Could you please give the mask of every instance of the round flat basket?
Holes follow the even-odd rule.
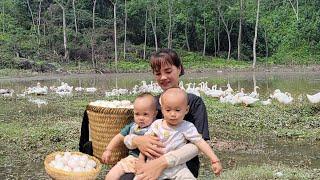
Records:
[[[118,134],[123,127],[127,124],[130,123],[133,118],[133,109],[125,108],[110,108],[100,107],[88,105],[86,110],[87,110],[89,121],[90,130],[92,141],[93,151],[93,155],[100,160],[105,149],[108,144],[114,136]],[[117,163],[121,159],[128,155],[128,149],[123,145],[118,147],[116,151],[113,151],[111,155],[110,162],[111,165]]]
[[[79,152],[71,152],[72,156],[73,154],[82,155],[87,155],[89,159],[91,159],[95,161],[96,162],[96,166],[93,170],[84,172],[69,172],[59,169],[55,168],[48,164],[53,160],[54,160],[56,155],[59,154],[63,155],[64,152],[55,152],[46,156],[44,163],[45,167],[45,170],[49,176],[53,179],[58,180],[92,180],[96,179],[99,174],[101,170],[101,165],[100,161],[96,158],[92,156]]]

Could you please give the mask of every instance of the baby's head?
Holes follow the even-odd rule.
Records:
[[[179,88],[171,88],[169,89],[168,89],[162,94],[160,99],[161,109],[164,119],[168,125],[175,126],[179,124],[183,121],[184,117],[188,112],[189,111],[188,100],[187,95],[185,91]]]
[[[149,93],[143,93],[139,95],[138,95],[135,100],[133,106],[134,104],[134,122],[138,124],[140,128],[143,128],[149,126],[154,120],[157,114],[156,103],[156,101],[153,95]]]

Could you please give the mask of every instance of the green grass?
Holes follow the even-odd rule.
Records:
[[[268,180],[272,179],[295,180],[300,180],[315,179],[320,176],[319,172],[314,171],[310,170],[302,170],[298,168],[286,167],[288,166],[280,165],[271,165],[265,164],[261,166],[254,166],[248,165],[250,166],[239,167],[231,170],[227,170],[218,178],[216,179],[231,180],[235,180],[233,179],[242,180]]]
[[[55,151],[78,151],[78,143],[83,112],[88,102],[98,99],[104,99],[103,94],[99,95],[76,95],[62,98],[54,95],[49,94],[46,98],[49,105],[38,108],[36,105],[28,103],[27,98],[1,98],[0,103],[0,137],[2,145],[0,148],[0,163],[5,165],[4,172],[10,174],[14,174],[16,178],[27,179],[35,173],[40,177],[46,178],[42,163],[46,155]],[[256,105],[252,107],[245,107],[221,104],[216,100],[209,98],[203,98],[206,104],[209,117],[209,128],[212,136],[222,140],[237,140],[241,139],[246,142],[260,143],[255,140],[264,137],[301,139],[310,140],[319,140],[320,135],[319,126],[319,106],[312,106],[306,103],[297,103],[287,106],[276,104],[269,106]],[[228,168],[221,177],[221,179],[275,179],[274,173],[280,171],[284,173],[283,179],[301,179],[313,177],[313,173],[306,168],[302,167],[296,169],[286,168],[277,168],[277,166],[250,166],[250,163],[238,164],[236,169]],[[133,100],[133,96],[122,96],[118,99],[127,99]],[[209,172],[204,171],[201,175],[205,180]],[[29,168],[34,169],[32,172],[22,173]],[[104,172],[99,177],[103,177],[107,168],[104,168]],[[10,167],[17,167],[10,170]],[[224,154],[223,151],[218,154]],[[9,175],[5,175],[8,179]]]

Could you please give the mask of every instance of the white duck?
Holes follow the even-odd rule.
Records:
[[[0,95],[5,97],[12,96],[14,92],[14,90],[10,89],[0,89]]]
[[[233,91],[233,89],[232,89],[230,84],[228,82],[227,87],[227,89],[225,91],[226,95],[228,93],[232,93]]]
[[[86,88],[79,87],[75,87],[75,91],[80,92],[84,90]]]
[[[248,96],[242,96],[244,97],[240,97],[240,99],[245,106],[249,106],[257,102],[258,100],[259,102],[259,99]]]
[[[186,92],[189,93],[194,94],[200,97],[200,93],[198,89],[195,87],[195,83],[188,83],[187,85]],[[193,85],[193,87],[190,86]]]
[[[284,93],[283,93],[279,96],[277,98],[278,101],[283,104],[291,104],[293,100],[293,98],[292,98],[290,93],[286,92]]]
[[[93,93],[97,91],[98,90],[94,87],[90,87],[85,89],[87,91],[85,92]]]
[[[264,105],[270,105],[271,103],[271,99],[268,99],[264,101],[261,101],[261,104]]]
[[[237,94],[234,96],[242,97],[247,95],[245,94],[244,91],[246,89],[242,88],[241,87],[240,92],[236,93]]]
[[[315,104],[320,102],[320,92],[317,93],[313,95],[311,95],[307,94],[307,98],[311,104],[312,103]]]
[[[212,90],[207,91],[206,94],[207,95],[215,98],[219,98],[223,96],[224,96],[224,92],[220,87],[218,91],[217,89],[217,85],[213,85],[211,89]]]
[[[255,85],[254,90],[252,93],[251,92],[249,96],[255,98],[259,98],[259,92],[258,94],[257,89],[260,89],[258,88],[260,87],[256,86]]]

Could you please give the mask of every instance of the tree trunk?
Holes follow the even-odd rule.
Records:
[[[214,26],[213,33],[213,41],[214,53],[214,57],[216,57],[217,50],[216,45],[216,29]]]
[[[124,31],[124,42],[123,55],[124,53],[123,58],[126,59],[126,41],[127,27],[127,9],[126,0],[124,1],[125,11],[125,19],[124,26],[125,24]]]
[[[113,2],[111,1],[114,7],[113,9],[114,21],[114,47],[115,59],[115,63],[116,73],[118,73],[118,67],[117,69],[118,61],[117,46],[117,28],[116,19],[117,21],[116,12],[116,8],[117,0],[114,1],[116,2]]]
[[[226,23],[223,15],[220,8],[220,4],[218,7],[218,11],[219,15],[220,16],[223,23],[225,27],[225,31],[226,31],[228,39],[228,47],[229,45],[228,51],[228,55],[227,60],[229,60],[231,55],[231,40],[230,36],[233,24],[232,22],[231,24],[230,31],[228,28],[228,24]]]
[[[221,19],[219,15],[218,18],[218,25],[217,40],[217,54],[219,54],[220,50],[220,33]]]
[[[293,0],[289,0],[289,1],[296,16],[296,20],[298,21],[299,19],[299,8],[298,10],[299,6],[298,7],[299,3],[298,0],[296,0],[296,7],[294,7],[294,5],[292,1]]]
[[[63,15],[63,32],[64,48],[64,60],[67,61],[68,61],[69,54],[67,48],[67,44],[66,29],[66,22],[65,13],[65,9],[62,4],[61,4],[58,2],[57,2],[60,7],[61,7]]]
[[[186,23],[185,26],[185,31],[186,45],[189,52],[190,50],[190,48],[188,40],[188,35],[187,31],[188,25],[187,27],[188,23]]]
[[[265,53],[266,57],[267,59],[269,55],[268,49],[268,45],[267,32],[265,28],[265,41],[266,55]]]
[[[76,10],[75,5],[75,0],[72,0],[72,4],[74,17],[75,32],[75,37],[77,38],[78,31],[77,24]]]
[[[96,0],[94,0],[93,3],[92,18],[92,30],[91,43],[92,57],[91,57],[93,68],[96,69],[97,67],[97,65],[95,59],[95,53],[94,49],[95,43],[95,14]]]
[[[205,38],[207,38],[206,25],[206,21],[205,17],[203,17],[204,23],[204,43],[203,41],[204,45],[203,43],[203,49],[202,56],[205,56],[206,48],[206,43],[207,39]]]
[[[151,23],[153,31],[155,44],[156,51],[158,51],[157,37],[156,28],[156,10],[154,10],[154,21],[153,23],[153,18],[151,14],[151,12],[151,10],[149,14],[150,14],[149,16],[151,20]]]
[[[172,45],[171,39],[172,37],[172,4],[171,0],[168,0],[168,6],[169,22],[169,23],[168,35],[167,40],[168,38],[167,47],[170,49]]]
[[[254,70],[256,63],[256,46],[257,36],[258,26],[259,16],[259,12],[260,0],[257,0],[257,6],[256,17],[255,32],[253,43],[253,63],[252,67]]]
[[[238,60],[242,59],[241,58],[241,40],[242,36],[241,38],[242,34],[242,20],[243,16],[242,18],[243,12],[243,0],[240,0],[240,11],[239,26],[238,41]]]
[[[35,27],[35,23],[32,10],[30,6],[29,0],[27,0],[27,4],[28,8],[29,11],[31,16],[32,22],[33,27]]]
[[[148,14],[148,10],[146,10],[145,15],[145,21],[144,34],[145,32],[144,37],[145,35],[144,40],[144,51],[143,58],[145,61],[146,57],[146,50],[147,36],[147,26]]]
[[[41,35],[40,32],[41,18],[41,5],[42,1],[39,1],[38,12],[38,21],[37,25],[38,23],[37,27],[38,39],[38,48],[40,48],[40,39]],[[65,9],[61,6],[63,9],[63,20],[65,20],[64,10]],[[65,34],[64,35],[65,37]]]
[[[5,11],[4,2],[2,2],[2,15],[5,17]],[[2,27],[3,26],[2,28],[2,32],[5,33],[5,18],[4,17],[3,21]]]

